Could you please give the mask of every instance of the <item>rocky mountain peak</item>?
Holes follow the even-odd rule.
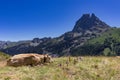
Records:
[[[91,14],[83,14],[83,15],[76,23],[72,31],[75,32],[80,32],[84,30],[87,30],[94,27],[99,28],[109,28],[110,26],[106,24],[106,23],[102,21],[93,13]]]
[[[6,44],[4,42],[0,42],[0,44],[4,44],[1,46],[0,45],[1,51],[3,51],[4,52],[12,55],[22,53],[38,53],[43,54],[45,53],[54,55],[65,56],[72,55],[73,53],[73,56],[75,52],[77,53],[79,53],[75,50],[78,49],[81,47],[80,51],[81,50],[83,50],[84,48],[84,45],[88,40],[96,38],[101,36],[102,34],[103,33],[110,29],[111,29],[109,25],[108,25],[102,21],[94,14],[83,14],[83,15],[76,23],[72,31],[67,32],[60,36],[55,38],[46,37],[44,38],[34,38],[33,40],[27,41],[18,42],[14,43]],[[85,46],[85,47],[89,47],[90,46]],[[83,53],[82,52],[82,51],[79,52]],[[87,50],[86,48],[85,49]]]

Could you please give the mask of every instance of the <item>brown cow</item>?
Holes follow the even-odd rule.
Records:
[[[14,56],[7,60],[7,65],[9,66],[13,66],[17,67],[18,66],[31,65],[32,66],[46,63],[51,62],[51,57],[47,55],[33,54],[17,54],[19,55],[14,55]]]

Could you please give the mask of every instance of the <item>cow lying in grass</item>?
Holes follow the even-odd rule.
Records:
[[[16,66],[14,67],[21,66],[29,65],[33,66],[42,64],[51,62],[51,57],[48,55],[32,54],[17,54],[19,55],[14,55],[14,56],[7,60],[7,65],[10,66]]]

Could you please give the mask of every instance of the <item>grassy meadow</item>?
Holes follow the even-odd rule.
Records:
[[[120,80],[120,58],[118,57],[92,57],[86,56],[88,57],[82,57],[82,60],[81,58],[73,57],[68,57],[54,58],[53,61],[54,59],[53,63],[47,64],[44,65],[31,67],[31,66],[14,67],[6,66],[5,63],[6,62],[5,60],[1,60],[0,63],[0,80]]]

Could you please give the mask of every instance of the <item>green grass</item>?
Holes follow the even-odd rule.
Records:
[[[2,61],[8,59],[10,56],[9,55],[2,52],[0,52],[0,61]]]
[[[119,38],[120,34],[120,28],[114,29],[113,27],[112,29],[104,33],[99,37],[89,40],[88,43],[93,44],[97,43],[102,44],[104,44],[105,39],[110,38],[110,37],[114,39],[116,42],[120,42],[120,36]]]
[[[83,57],[83,59],[78,61],[76,57],[72,57],[69,59],[68,57],[56,58],[55,58],[53,63],[48,64],[39,66],[30,67],[30,66],[15,67],[3,66],[5,67],[0,67],[0,80],[120,80],[120,58],[112,57],[91,57],[87,56],[89,57]]]

